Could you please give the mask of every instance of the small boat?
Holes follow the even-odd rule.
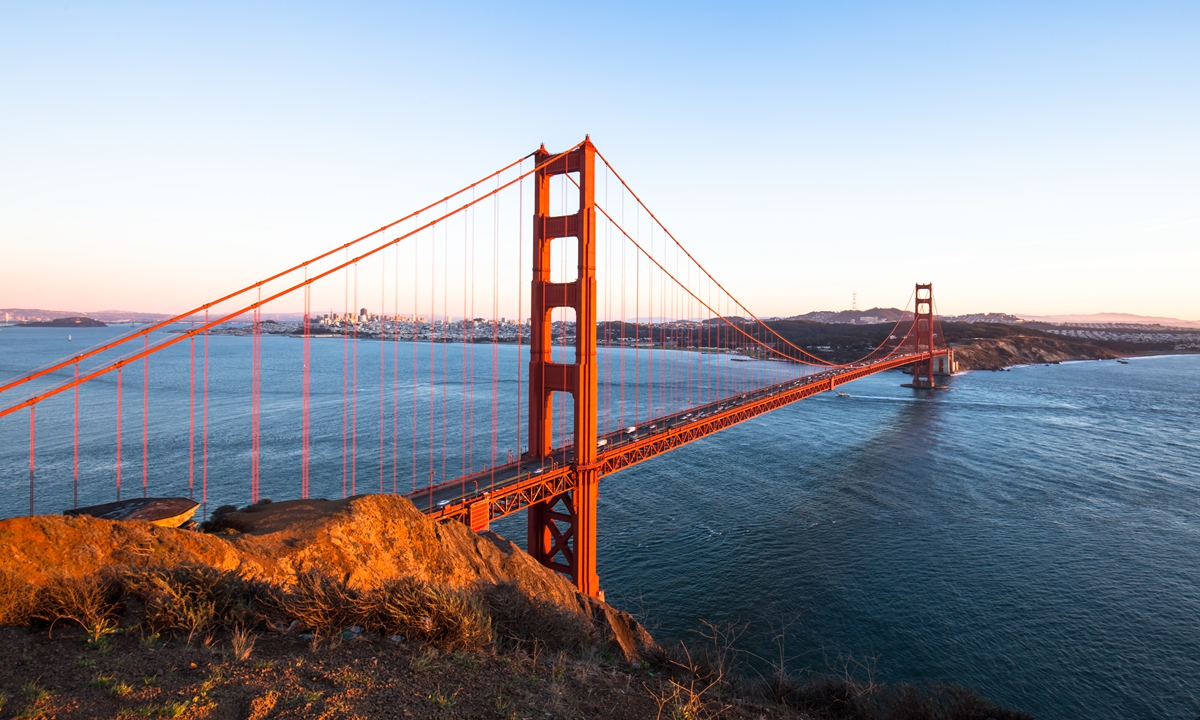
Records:
[[[1117,359],[1117,362],[1121,364],[1129,364],[1128,361],[1121,359]]]
[[[72,341],[72,337],[69,333],[68,337],[68,341]]]
[[[163,527],[178,527],[189,521],[199,507],[200,503],[181,497],[171,498],[139,498],[65,510],[63,514],[70,516],[88,516],[109,520],[132,521],[147,521]]]
[[[850,394],[847,392],[840,391],[836,392],[836,397],[850,397]]]

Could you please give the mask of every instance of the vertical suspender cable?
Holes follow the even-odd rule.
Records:
[[[149,414],[149,367],[150,357],[148,354],[143,361],[143,422],[142,465],[143,497],[147,497],[148,489],[148,436]],[[148,333],[145,337],[145,349],[149,350],[149,336]]]
[[[641,411],[640,404],[640,332],[641,328],[640,321],[640,259],[641,253],[635,253],[635,280],[634,347],[634,367],[635,371],[634,386],[635,393],[634,404],[634,419],[632,424],[636,427],[640,422]],[[636,218],[636,234],[640,242],[640,208],[635,208]]]
[[[350,269],[347,265],[344,277],[344,311],[341,326],[343,338],[343,414],[342,477],[342,498],[347,497],[348,481],[348,445],[349,423],[348,398],[349,376],[349,328],[347,327],[350,322],[349,303],[349,279]],[[349,253],[348,249],[345,257],[349,260]]]
[[[625,390],[627,349],[626,332],[626,305],[627,289],[626,284],[627,270],[626,252],[628,241],[621,241],[621,278],[620,287],[621,291],[620,308],[621,315],[620,360],[619,426],[623,431],[625,427]],[[621,222],[623,227],[625,220],[625,191],[622,187],[621,202]]]
[[[357,389],[358,322],[359,318],[358,299],[358,263],[354,264],[354,301],[351,309],[355,316],[355,320],[352,325],[352,384],[351,407],[351,442],[350,461],[351,495],[356,495],[357,447]]]
[[[469,391],[465,407],[467,415],[466,455],[465,462],[468,473],[472,473],[474,466],[474,437],[475,401],[475,371],[476,349],[473,342],[470,350],[468,376],[470,380]],[[469,261],[470,269],[470,315],[472,322],[472,342],[475,337],[474,321],[475,317],[476,248],[475,225],[476,210],[473,203],[470,209],[470,221],[464,211],[463,219],[464,225],[464,246],[469,235],[470,247]],[[472,188],[472,201],[475,201],[476,191]]]
[[[460,376],[463,390],[460,406],[460,477],[464,477],[470,473],[470,467],[467,456],[467,420],[469,403],[468,388],[474,388],[468,377],[468,353],[474,354],[475,329],[472,318],[468,314],[468,303],[470,263],[472,259],[469,250],[469,238],[468,225],[464,214],[463,221],[463,271],[462,326],[463,340],[461,358]]]
[[[255,495],[257,450],[256,443],[257,438],[256,429],[257,369],[258,310],[256,307],[251,313],[251,338],[252,342],[251,355],[250,402],[250,485],[249,491],[251,504],[257,502]]]
[[[117,391],[116,414],[116,456],[115,460],[116,482],[116,499],[120,502],[121,488],[121,459],[122,421],[122,383],[123,367],[118,367],[117,372]]]
[[[398,475],[398,374],[399,352],[399,295],[400,289],[399,274],[400,264],[399,259],[400,249],[397,245],[394,257],[394,275],[392,333],[393,367],[392,394],[393,403],[392,412],[392,468],[393,494],[397,493]]]
[[[73,507],[78,508],[78,487],[79,465],[79,385],[74,388],[73,444]],[[76,361],[74,372],[76,381],[78,381],[79,373],[79,363]]]
[[[252,361],[251,418],[251,501],[257,503],[259,499],[260,477],[260,418],[261,382],[261,308],[256,306],[252,319]],[[261,287],[257,292],[261,302]]]
[[[428,427],[429,447],[429,510],[432,511],[433,505],[432,489],[435,472],[435,443],[434,439],[435,425],[436,363],[436,346],[434,337],[436,305],[436,225],[430,229],[431,244],[430,253],[430,280],[429,335],[429,390],[428,413],[429,423]]]
[[[442,349],[442,479],[445,482],[448,478],[447,466],[448,404],[448,361],[449,345],[447,341],[449,330],[448,297],[449,273],[449,230],[448,221],[444,231],[443,252],[443,315],[441,339]]]
[[[195,355],[196,343],[194,335],[190,342],[189,400],[189,471],[188,475],[189,485],[189,500],[194,499],[195,419]]]
[[[34,515],[35,457],[36,404],[30,406],[29,443],[29,516]]]
[[[386,251],[380,254],[381,270],[381,302],[379,312],[379,346],[380,350],[379,371],[379,493],[384,494],[384,451],[385,389],[386,351],[385,332],[386,304]],[[383,238],[386,242],[386,231]]]
[[[208,455],[207,451],[208,445],[208,391],[209,369],[209,332],[205,329],[204,336],[204,352],[202,418],[202,505],[203,509],[202,518],[207,521],[207,485]],[[205,327],[209,324],[209,311],[205,310]]]
[[[518,199],[518,224],[517,247],[518,266],[517,285],[517,325],[516,402],[516,454],[519,469],[522,455],[522,448],[521,444],[522,434],[521,411],[523,400],[521,391],[522,371],[522,359],[523,305],[523,249],[524,245],[523,224],[523,204],[524,188],[522,179],[519,184]],[[523,161],[518,171],[523,175]]]
[[[649,252],[647,253],[648,263],[647,279],[648,314],[649,351],[648,382],[648,408],[647,421],[651,420],[656,417],[656,404],[657,400],[655,384],[656,372],[655,364],[661,360],[661,352],[656,352],[655,337],[655,306],[654,279],[656,271],[651,262],[654,257],[654,226],[651,224],[650,231]]]
[[[414,243],[413,282],[412,347],[413,367],[412,408],[411,428],[412,434],[412,492],[416,491],[418,464],[417,442],[418,396],[417,380],[419,376],[418,315],[419,299],[418,291],[419,279],[419,252],[420,234]]]
[[[492,427],[490,466],[491,470],[490,485],[494,485],[497,460],[499,429],[499,303],[499,208],[498,195],[493,195],[493,248],[492,257],[493,269],[492,288],[493,292],[492,305]],[[497,178],[497,190],[499,186],[499,178]]]
[[[311,287],[306,284],[304,297],[303,338],[302,396],[302,438],[301,477],[302,481],[301,498],[308,499],[310,490],[311,430]],[[306,267],[305,274],[306,281],[308,275]]]

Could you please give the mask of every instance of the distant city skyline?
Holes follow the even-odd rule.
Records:
[[[950,3],[832,5],[763,3],[742,6],[611,3],[600,6],[362,3],[334,6],[209,5],[148,7],[134,4],[6,5],[0,9],[0,89],[7,101],[0,117],[0,307],[178,313],[379,226],[537,147],[566,148],[589,134],[675,234],[748,308],[766,317],[845,308],[901,306],[915,282],[933,281],[942,314],[998,312],[1039,316],[1123,313],[1200,322],[1200,33],[1200,6],[1186,3],[1099,5],[1082,2],[972,6]]]
[[[968,313],[945,317],[967,322],[1015,322],[1024,321],[1074,325],[1085,324],[1108,325],[1161,325],[1192,328],[1200,328],[1200,322],[1179,318],[1137,315],[1125,313],[1100,313],[1056,316],[1014,315],[1003,313]],[[172,314],[114,310],[92,311],[16,308],[0,310],[0,319],[4,322],[20,322],[32,320],[46,320],[64,317],[83,316],[110,322],[158,322],[172,318]],[[899,308],[875,308],[855,310],[846,309],[831,309],[779,316],[765,316],[766,320],[811,316],[818,322],[831,322],[822,316],[856,313],[861,317],[856,322],[864,323],[893,321],[891,317],[875,317],[870,313],[880,311],[898,311]],[[297,321],[303,319],[303,313],[287,312],[266,312],[261,317],[268,319]],[[335,311],[313,312],[313,322],[318,322],[324,318],[335,318],[342,314]],[[420,323],[431,319],[436,322],[446,321],[447,315],[417,316]],[[502,323],[516,322],[518,318],[501,316],[498,320]],[[653,318],[627,318],[628,322],[653,321]],[[248,322],[252,317],[248,314],[234,322]],[[449,321],[462,321],[462,316],[449,315]],[[400,313],[401,320],[410,320],[413,315]],[[522,316],[521,322],[527,324],[530,318]],[[486,322],[491,318],[474,318]],[[386,318],[394,317],[388,313],[383,313]]]

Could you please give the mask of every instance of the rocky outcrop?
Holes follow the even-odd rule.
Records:
[[[480,589],[509,583],[528,596],[578,614],[594,623],[630,659],[636,659],[655,643],[633,617],[606,604],[579,594],[570,582],[536,562],[513,543],[491,532],[475,533],[459,523],[435,523],[400,496],[370,495],[340,500],[299,500],[255,505],[221,517],[213,534],[155,526],[147,522],[111,521],[88,517],[40,516],[0,520],[0,565],[39,585],[55,575],[87,576],[122,567],[167,567],[175,565],[203,565],[282,586],[293,584],[298,574],[313,571],[343,580],[355,590],[368,590],[394,579],[411,578],[459,589]]]
[[[1040,336],[1012,336],[1003,338],[986,338],[967,340],[954,344],[955,359],[959,370],[996,370],[1015,365],[1053,363],[1074,360],[1092,360],[1117,358],[1121,355],[1104,347],[1062,339]]]

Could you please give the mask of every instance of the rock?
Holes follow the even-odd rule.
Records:
[[[1108,359],[1119,357],[1118,353],[1099,346],[1062,339],[1038,336],[1012,336],[1003,338],[979,338],[954,344],[955,357],[959,370],[1002,370],[1008,366],[1035,364],[1056,363],[1072,360]]]
[[[343,580],[355,590],[367,590],[393,579],[410,578],[470,591],[507,583],[522,593],[576,614],[596,627],[626,659],[636,660],[655,642],[632,616],[579,593],[569,581],[543,566],[511,542],[491,532],[475,533],[461,523],[435,523],[400,495],[368,495],[333,501],[317,499],[265,503],[226,513],[212,522],[210,533],[186,532],[141,521],[112,521],[89,517],[35,516],[0,520],[0,565],[39,585],[52,575],[85,576],[123,567],[166,567],[185,564],[206,566],[282,586],[294,584],[298,573],[314,571]]]

